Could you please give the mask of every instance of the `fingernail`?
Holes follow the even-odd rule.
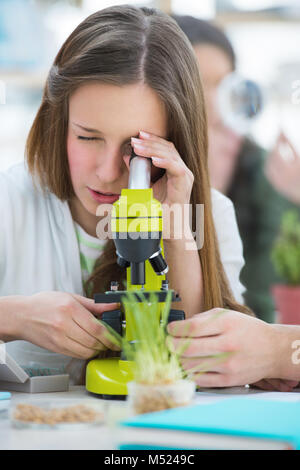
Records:
[[[152,136],[148,133],[143,131],[141,131],[140,130],[139,135],[146,138],[150,138]]]
[[[178,326],[177,325],[175,321],[170,322],[167,326],[167,331],[171,334],[176,330],[174,329]]]
[[[135,144],[140,144],[141,142],[141,140],[137,138],[131,137],[131,141]]]
[[[152,157],[152,160],[153,162],[158,164],[162,162],[163,160],[159,158],[155,157]]]
[[[145,145],[141,142],[137,143],[134,142],[133,144],[135,148],[140,149],[145,149]]]

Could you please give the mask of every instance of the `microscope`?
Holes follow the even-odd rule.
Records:
[[[129,180],[128,189],[123,189],[120,198],[113,205],[111,219],[111,231],[116,249],[118,265],[126,269],[126,290],[120,290],[117,281],[111,281],[111,290],[104,293],[95,294],[94,299],[95,303],[120,303],[121,309],[106,312],[102,314],[101,320],[112,328],[121,336],[125,336],[127,341],[135,342],[133,323],[133,319],[123,302],[129,293],[134,296],[137,302],[147,302],[146,309],[154,293],[158,303],[157,321],[160,321],[167,295],[171,295],[171,302],[181,301],[179,295],[169,288],[166,276],[168,269],[164,256],[162,233],[163,223],[162,208],[160,202],[154,198],[151,186],[151,159],[138,156],[132,151],[129,166]],[[127,360],[123,351],[119,357],[112,357],[93,359],[88,363],[86,373],[86,390],[104,399],[124,399],[127,395],[127,383],[134,378],[133,361]],[[171,309],[168,318],[168,322],[185,319],[184,311]]]

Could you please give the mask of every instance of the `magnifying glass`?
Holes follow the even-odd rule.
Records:
[[[263,106],[263,96],[262,91],[258,84],[251,80],[245,78],[235,72],[233,72],[225,77],[219,85],[217,93],[217,105],[222,119],[225,124],[239,134],[247,134],[250,130],[253,123],[261,113]]]

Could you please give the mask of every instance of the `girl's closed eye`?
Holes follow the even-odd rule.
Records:
[[[77,136],[77,139],[89,142],[94,141],[102,141],[103,139],[95,137],[89,137],[81,136]],[[123,149],[123,154],[126,155],[130,155],[132,150],[131,144],[129,142],[127,145],[126,143]]]
[[[102,139],[95,137],[90,137],[78,136],[76,137],[80,140],[89,141],[101,141]]]

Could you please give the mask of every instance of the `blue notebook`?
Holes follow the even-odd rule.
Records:
[[[300,402],[289,402],[246,399],[245,397],[221,400],[217,402],[173,409],[136,416],[121,423],[119,445],[119,449],[157,448],[198,449],[212,448],[216,449],[221,448],[256,448],[289,448],[300,449]]]
[[[0,400],[6,400],[11,398],[11,394],[8,392],[1,392],[0,390]]]
[[[7,412],[8,408],[9,408],[11,395],[9,392],[4,392],[0,391],[0,415]]]

